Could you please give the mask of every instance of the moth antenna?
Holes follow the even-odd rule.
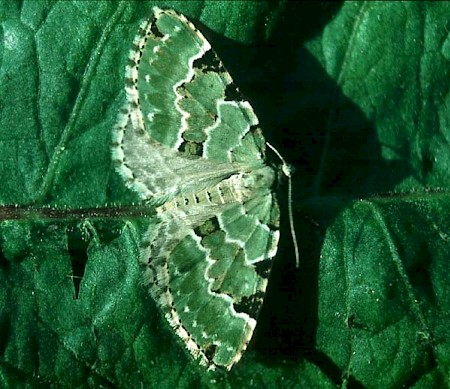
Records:
[[[297,238],[295,229],[294,224],[293,216],[292,199],[292,170],[289,164],[284,160],[283,156],[279,153],[277,149],[268,142],[266,142],[267,146],[275,153],[282,163],[282,171],[284,175],[288,178],[288,209],[290,229],[292,239],[294,247],[295,256],[296,262],[296,268],[299,268],[299,252]]]

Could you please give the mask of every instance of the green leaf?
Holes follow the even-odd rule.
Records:
[[[450,368],[450,280],[447,272],[450,242],[449,201],[450,78],[448,20],[450,5],[446,2],[346,2],[334,5],[277,2],[211,1],[121,2],[2,2],[0,11],[0,219],[0,386],[142,387],[330,387],[334,386],[397,387],[442,387],[447,385]],[[130,46],[140,20],[148,15],[153,5],[172,8],[187,15],[206,35],[259,116],[265,135],[297,169],[294,179],[295,221],[301,249],[300,269],[295,268],[286,214],[281,246],[253,342],[240,363],[227,375],[206,372],[185,352],[144,287],[138,257],[140,233],[152,220],[148,218],[123,217],[83,220],[51,220],[7,205],[80,209],[106,206],[130,207],[136,199],[110,166],[109,134],[124,96],[124,70]],[[286,207],[285,188],[280,187],[280,203]],[[19,220],[5,220],[19,214]]]

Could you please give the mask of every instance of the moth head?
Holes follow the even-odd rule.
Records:
[[[270,190],[275,179],[275,173],[273,169],[267,166],[258,169],[240,173],[235,176],[234,184],[236,193],[239,193],[241,198],[244,200],[255,196],[256,195],[261,195],[261,192],[264,191]]]

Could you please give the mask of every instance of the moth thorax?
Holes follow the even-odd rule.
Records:
[[[275,177],[273,169],[267,166],[248,172],[242,172],[229,178],[231,188],[235,198],[239,201],[245,201],[250,198],[255,196],[261,195],[261,193],[270,189],[274,181]]]

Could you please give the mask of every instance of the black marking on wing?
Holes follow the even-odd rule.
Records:
[[[244,96],[237,87],[234,83],[231,83],[226,86],[225,93],[225,101],[244,101],[246,100]]]
[[[265,259],[265,260],[254,263],[255,270],[258,275],[259,276],[264,279],[268,279],[273,263],[273,259],[271,258],[269,259]]]
[[[215,232],[220,230],[220,226],[217,217],[214,216],[206,221],[202,224],[196,228],[194,230],[195,234],[199,236],[199,237],[203,239],[205,237]]]
[[[156,18],[153,18],[155,19],[151,21],[150,31],[155,37],[159,38],[163,38],[164,36],[158,28],[155,22]]]
[[[206,73],[211,71],[217,73],[223,73],[227,72],[223,64],[220,60],[215,52],[211,48],[201,57],[195,60],[194,59],[193,67],[200,70],[201,72]]]
[[[260,291],[259,291],[254,294],[248,297],[243,297],[240,301],[233,304],[235,311],[248,314],[252,318],[256,319],[261,308],[265,293]]]
[[[212,361],[217,350],[217,346],[213,344],[211,344],[204,347],[202,347],[202,350],[208,360],[208,361]]]
[[[203,156],[203,143],[199,143],[190,141],[183,140],[185,141],[180,145],[178,150],[188,155],[191,155],[201,157]]]

